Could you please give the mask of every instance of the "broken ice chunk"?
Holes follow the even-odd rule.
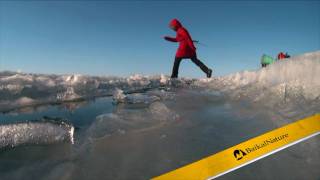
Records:
[[[116,88],[113,93],[113,99],[115,103],[124,103],[127,97],[124,93],[123,90],[122,90],[118,88]]]

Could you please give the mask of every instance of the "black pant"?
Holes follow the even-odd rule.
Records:
[[[178,73],[181,60],[186,58],[176,57],[175,58],[174,64],[173,68],[171,78],[176,78],[178,77]],[[201,62],[196,56],[190,58],[194,64],[195,63],[198,67],[200,67],[201,70],[207,74],[209,69],[206,65]]]

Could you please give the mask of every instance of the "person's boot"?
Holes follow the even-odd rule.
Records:
[[[212,74],[212,69],[208,69],[207,74],[207,78],[211,78]]]

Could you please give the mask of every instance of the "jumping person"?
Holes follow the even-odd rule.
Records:
[[[191,59],[193,63],[195,63],[202,71],[206,73],[207,77],[210,78],[212,74],[212,70],[210,69],[197,58],[196,49],[193,43],[193,41],[189,33],[188,32],[181,24],[177,19],[174,19],[170,22],[169,27],[175,31],[176,31],[176,36],[175,38],[166,36],[164,38],[165,40],[173,42],[179,42],[179,47],[176,53],[175,58],[174,64],[172,72],[171,78],[177,78],[178,76],[179,66],[182,59]]]

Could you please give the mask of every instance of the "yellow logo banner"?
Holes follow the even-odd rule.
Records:
[[[319,134],[320,134],[320,113],[281,127],[246,141],[227,149],[203,159],[170,172],[154,178],[151,180],[200,180],[213,179],[235,170],[279,151],[295,144],[303,141]]]

